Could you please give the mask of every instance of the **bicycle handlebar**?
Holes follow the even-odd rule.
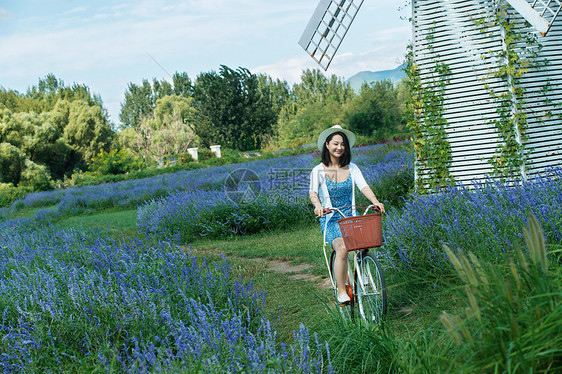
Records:
[[[346,216],[340,209],[342,209],[348,207],[352,207],[364,209],[364,211],[363,215],[366,215],[369,209],[374,208],[373,210],[377,212],[382,214],[378,208],[371,204],[372,205],[370,205],[366,207],[350,205],[341,207],[339,208],[331,207],[333,208],[325,208],[324,210],[324,214],[329,214],[335,211],[339,212],[343,217],[347,217]]]

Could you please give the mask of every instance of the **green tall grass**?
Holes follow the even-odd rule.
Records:
[[[472,254],[454,253],[446,247],[447,254],[461,282],[464,299],[465,311],[461,314],[442,313],[441,320],[449,336],[459,346],[459,352],[453,363],[454,368],[469,372],[544,373],[562,371],[562,273],[557,263],[549,264],[546,244],[543,232],[535,216],[530,216],[528,228],[523,229],[527,251],[517,248],[516,255],[511,257],[505,269],[486,263],[482,263]]]
[[[449,247],[445,249],[458,282],[445,290],[424,291],[438,294],[441,300],[449,299],[449,304],[434,304],[432,298],[426,298],[426,313],[434,312],[445,305],[441,315],[427,318],[420,317],[418,326],[414,321],[397,318],[396,309],[388,322],[382,326],[367,327],[358,321],[346,321],[336,316],[333,323],[327,324],[322,331],[322,335],[330,344],[332,361],[338,372],[354,373],[559,373],[562,369],[562,271],[560,267],[560,248],[548,251],[543,232],[536,218],[532,215],[524,232],[526,249],[517,248],[505,264],[494,264],[482,261],[472,253],[453,252]],[[416,287],[413,283],[401,287]],[[424,300],[422,294],[417,302]]]

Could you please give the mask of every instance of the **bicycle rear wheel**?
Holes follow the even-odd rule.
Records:
[[[351,279],[353,279],[353,275],[352,265],[348,255],[347,266],[347,270],[346,289],[349,296],[351,300],[348,304],[342,305],[338,302],[338,293],[337,286],[334,290],[334,297],[336,305],[338,306],[340,311],[345,318],[354,318],[354,313],[355,295],[353,295],[353,288],[351,284]],[[334,273],[334,269],[336,252],[332,251],[330,262],[330,273],[332,277],[333,284],[336,284]]]
[[[381,265],[374,254],[366,251],[358,255],[359,271],[355,273],[355,288],[357,296],[357,301],[359,308],[359,313],[364,320],[370,323],[380,323],[386,317],[387,303],[386,286]]]

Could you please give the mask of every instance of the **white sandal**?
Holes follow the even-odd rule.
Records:
[[[351,301],[349,296],[346,292],[345,294],[339,294],[337,298],[339,303],[342,304],[346,303]]]

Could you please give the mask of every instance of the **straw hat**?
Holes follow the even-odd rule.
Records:
[[[344,129],[340,126],[339,125],[335,125],[323,131],[320,135],[317,142],[318,148],[321,152],[322,150],[327,138],[333,133],[338,132],[344,133],[347,137],[349,142],[350,149],[355,144],[356,138],[354,133],[348,130]]]

